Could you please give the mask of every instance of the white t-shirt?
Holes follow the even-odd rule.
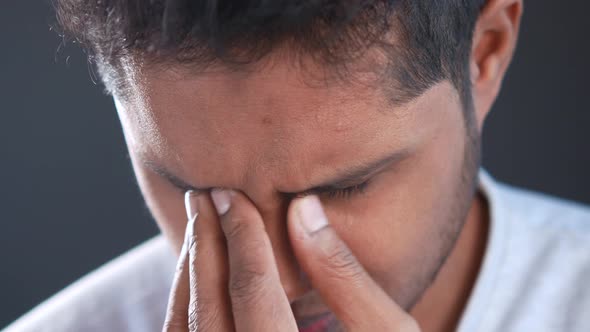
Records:
[[[483,264],[457,330],[461,332],[515,331],[528,332],[559,331],[590,332],[590,208],[574,202],[510,186],[496,181],[483,169],[479,171],[479,188],[487,198],[490,206],[490,230]],[[92,272],[45,301],[6,328],[5,332],[80,331],[161,331],[170,287],[175,269],[176,256],[160,234]]]

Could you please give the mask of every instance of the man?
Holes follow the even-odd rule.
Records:
[[[114,97],[139,186],[162,234],[76,282],[11,325],[6,331],[334,331],[590,331],[590,293],[586,285],[590,277],[590,209],[579,204],[501,184],[480,167],[480,138],[484,121],[497,95],[515,48],[523,6],[522,0],[274,1],[201,1],[57,0],[57,15],[66,33],[87,46],[108,92]]]

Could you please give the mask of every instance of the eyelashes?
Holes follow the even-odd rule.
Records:
[[[351,196],[363,194],[366,190],[369,183],[369,180],[368,180],[364,182],[350,187],[334,190],[326,192],[325,193],[326,196],[331,199],[334,198],[340,198],[349,199],[353,197]]]
[[[318,193],[318,195],[323,195],[330,199],[345,199],[347,200],[352,198],[357,195],[361,195],[365,193],[369,184],[370,180],[366,181],[356,185],[344,188],[339,189],[335,189]],[[188,190],[196,190],[193,188],[186,187],[175,183],[171,183],[177,188],[180,189],[181,192],[184,193]]]

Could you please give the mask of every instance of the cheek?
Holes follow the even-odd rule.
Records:
[[[404,177],[400,174],[374,188],[370,196],[350,203],[348,208],[328,208],[328,216],[335,230],[347,244],[355,255],[372,276],[383,284],[392,283],[391,274],[406,273],[410,270],[406,268],[409,261],[417,262],[416,253],[427,248],[427,241],[432,235],[432,226],[434,220],[432,211],[428,206],[435,195],[425,193],[421,186],[411,181],[412,177]]]
[[[395,170],[380,175],[367,193],[352,199],[347,203],[327,204],[327,213],[333,226],[362,264],[377,281],[392,292],[406,285],[414,280],[421,279],[435,269],[441,256],[446,255],[441,250],[444,246],[446,236],[440,236],[457,227],[452,208],[455,204],[454,200],[462,196],[455,194],[459,188],[462,166],[462,150],[454,151],[445,150],[440,144],[450,143],[438,141],[427,145],[411,157],[396,166]],[[453,146],[461,146],[462,142],[454,142]]]

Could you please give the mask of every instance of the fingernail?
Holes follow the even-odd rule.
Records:
[[[199,193],[192,190],[188,190],[185,194],[185,206],[187,217],[188,220],[192,219],[193,216],[197,213],[198,213],[198,195]]]
[[[189,239],[193,236],[194,232],[194,224],[199,214],[198,209],[198,201],[200,193],[196,192],[192,190],[190,190],[185,193],[185,207],[187,215],[187,222],[185,230],[185,236],[184,240],[183,249],[189,249],[184,247],[189,245]]]
[[[328,221],[325,215],[319,199],[316,195],[310,195],[303,198],[301,202],[299,202],[298,207],[297,213],[299,217],[301,224],[306,232],[309,234],[312,234],[322,228],[328,225]]]
[[[220,216],[226,213],[230,209],[231,203],[231,197],[233,194],[230,189],[226,189],[214,188],[211,192],[211,196],[217,211]]]

